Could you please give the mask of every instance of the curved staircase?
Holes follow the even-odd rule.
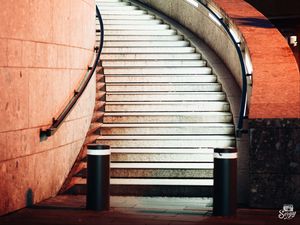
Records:
[[[173,25],[166,24],[162,19],[137,6],[133,5],[129,1],[107,0],[96,1],[101,11],[105,27],[105,40],[103,52],[101,58],[106,87],[106,100],[104,117],[97,143],[110,145],[112,153],[111,158],[111,194],[116,195],[165,196],[211,196],[213,181],[213,148],[235,146],[234,126],[229,104],[216,75],[213,74],[213,70],[201,56],[206,52],[200,53],[186,37],[175,29]],[[81,170],[73,179],[74,186],[68,192],[84,192],[84,188],[86,173],[86,164],[83,159],[81,163]]]

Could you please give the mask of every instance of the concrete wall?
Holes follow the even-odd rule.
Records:
[[[208,4],[220,15],[227,21],[229,25],[236,33],[244,44],[243,45],[252,62],[253,72],[253,77],[252,94],[250,91],[248,97],[250,99],[249,108],[249,114],[250,118],[300,118],[300,78],[297,64],[292,52],[283,36],[280,33],[263,15],[250,5],[242,0],[225,1],[219,0],[207,0]],[[223,29],[210,19],[208,13],[201,5],[196,8],[191,5],[184,0],[174,0],[170,1],[156,0],[140,0],[143,2],[161,11],[191,30],[207,43],[220,57],[230,70],[239,84],[241,84],[241,73],[239,61],[237,57],[236,51],[231,41],[225,33]]]
[[[40,128],[49,126],[53,117],[58,115],[60,111],[72,97],[73,91],[84,76],[87,67],[92,61],[95,36],[95,4],[93,0],[11,0],[1,2],[0,21],[0,155],[0,215],[18,209],[34,202],[40,201],[56,194],[74,162],[83,142],[89,126],[94,105],[95,93],[95,78],[91,83],[75,108],[57,133],[46,141],[40,142],[39,133]]]

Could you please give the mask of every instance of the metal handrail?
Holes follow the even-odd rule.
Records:
[[[76,90],[74,90],[74,95],[67,105],[62,111],[58,117],[53,119],[51,126],[49,128],[40,130],[40,140],[44,140],[53,135],[59,128],[72,110],[79,99],[85,90],[89,83],[92,77],[99,62],[101,53],[103,48],[104,36],[104,27],[103,22],[99,8],[96,5],[96,18],[97,16],[100,24],[100,29],[98,30],[97,28],[96,32],[100,32],[100,42],[99,46],[95,47],[95,50],[97,53],[93,66],[88,68],[88,71]]]
[[[223,18],[219,18],[219,17],[207,4],[207,3],[202,0],[197,0],[201,5],[209,11],[221,25],[224,29],[228,35],[234,45],[238,55],[240,63],[241,69],[242,75],[241,73],[242,79],[242,91],[239,116],[237,127],[236,130],[236,136],[239,137],[246,131],[243,128],[243,121],[244,121],[247,104],[247,76],[246,72],[245,63],[243,57],[242,51],[239,45],[240,43],[236,42],[236,41],[228,26],[224,21]]]

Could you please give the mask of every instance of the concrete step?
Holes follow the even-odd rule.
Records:
[[[116,15],[110,14],[111,15],[107,14],[103,14],[102,17],[103,20],[139,20],[143,21],[143,20],[147,21],[148,20],[155,19],[155,16],[147,14],[133,15],[120,15],[114,14]]]
[[[180,153],[181,154],[171,153],[173,154],[167,153],[169,154],[163,153],[136,153],[132,154],[126,153],[112,153],[111,158],[111,162],[142,162],[146,163],[153,162],[177,162],[186,163],[190,162],[205,163],[212,163],[213,161],[213,154],[195,153],[194,154],[188,153],[184,154]]]
[[[118,53],[112,54],[107,54],[103,53],[102,55],[101,53],[101,58],[103,61],[110,60],[188,60],[201,59],[201,55],[198,53],[187,53],[183,54],[177,53],[167,54],[163,53],[155,54],[135,53],[122,54]]]
[[[111,178],[110,181],[111,185],[165,185],[170,186],[168,185],[185,186],[212,186],[213,184],[213,179],[129,179],[115,178]]]
[[[164,178],[173,178],[194,179],[213,178],[213,170],[211,169],[186,169],[180,168],[182,169],[170,168],[171,169],[165,168],[166,169],[160,168],[144,168],[140,169],[130,168],[111,168],[110,173],[111,178],[157,178],[155,179]],[[78,173],[75,175],[79,177],[86,178],[87,176],[87,171],[86,169],[83,169]]]
[[[105,35],[112,35],[127,36],[134,35],[132,36],[143,35],[141,36],[146,35],[144,36],[151,35],[160,36],[171,35],[175,35],[176,33],[176,31],[174,30],[168,29],[170,30],[161,30],[159,31],[146,29],[144,30],[107,30],[105,31]],[[122,40],[122,37],[120,37],[120,40]]]
[[[123,102],[138,101],[165,101],[163,102],[170,101],[222,101],[226,100],[226,97],[224,92],[183,92],[179,93],[173,92],[172,93],[166,92],[142,92],[144,93],[136,92],[117,92],[113,93],[106,93],[106,101],[110,102],[117,101]]]
[[[138,112],[124,112],[120,113],[114,112],[113,113],[105,112],[103,120],[104,120],[104,123],[191,123],[196,122],[194,123],[207,122],[205,123],[214,122],[216,123],[221,122],[227,123],[232,122],[232,114],[229,112]]]
[[[96,0],[96,4],[99,5],[101,5],[105,3],[121,3],[121,1],[119,0]]]
[[[110,25],[145,25],[145,26],[149,25],[158,24],[162,24],[162,21],[158,19],[153,19],[149,20],[103,20],[103,22],[105,26]],[[96,21],[96,25],[99,25],[99,21]]]
[[[101,127],[101,135],[141,135],[139,134],[148,135],[190,135],[197,134],[197,135],[201,134],[208,135],[210,134],[215,135],[230,134],[234,134],[234,126],[230,123],[181,123],[175,124],[165,123],[145,124],[137,123],[139,124],[134,124],[103,124]]]
[[[182,156],[186,156],[196,154],[213,155],[215,149],[211,148],[203,148],[199,147],[193,148],[144,148],[140,147],[138,148],[112,148],[110,149],[112,154],[137,154],[141,155],[142,154],[166,154],[170,155],[177,154],[181,154]]]
[[[102,10],[101,13],[102,16],[105,17],[105,15],[115,15],[119,16],[122,15],[127,16],[140,15],[147,14],[146,11],[142,10],[134,10],[130,9],[132,10]]]
[[[105,106],[105,112],[190,112],[188,111],[195,112],[206,112],[211,111],[218,112],[226,112],[230,110],[228,102],[221,102],[211,101],[213,102],[205,101],[198,101],[196,102],[107,102]]]
[[[180,35],[138,35],[122,36],[121,40],[119,35],[107,35],[105,32],[105,41],[174,41],[181,40],[184,38]],[[96,42],[99,43],[99,38],[97,38]]]
[[[183,74],[187,75],[190,74],[199,75],[206,74],[210,75],[212,73],[212,69],[209,67],[173,67],[169,68],[161,67],[129,67],[131,68],[123,67],[114,68],[110,67],[105,67],[104,70],[105,75],[140,75],[144,74],[149,75],[156,74],[160,75],[167,74],[176,74],[180,75]]]
[[[105,41],[104,43],[104,47],[171,47],[184,47],[189,46],[189,42],[185,41],[113,41],[115,42],[109,41]]]
[[[101,10],[101,14],[105,14],[105,12],[120,11],[130,11],[130,12],[138,10],[139,9],[135,6],[128,5],[124,4],[116,4],[112,5],[98,4],[101,6],[99,6]]]
[[[202,60],[118,60],[120,61],[115,60],[113,61],[104,61],[102,62],[102,66],[106,68],[107,67],[113,68],[114,67],[181,67],[179,66],[186,67],[201,67],[206,66],[206,61]]]
[[[163,75],[157,74],[159,75],[107,75],[106,74],[105,79],[107,83],[161,83],[165,82],[174,83],[200,83],[198,82],[206,83],[210,83],[218,81],[215,75]]]
[[[96,3],[101,11],[102,7],[116,7],[127,6],[130,4],[126,2],[119,2],[121,1],[117,2],[108,2],[96,1]]]
[[[105,31],[114,30],[128,30],[126,31],[132,30],[136,31],[137,30],[151,30],[159,32],[163,30],[167,30],[171,27],[169,25],[163,24],[155,24],[153,25],[149,24],[145,26],[144,24],[140,25],[136,24],[134,25],[106,25],[105,27]]]
[[[195,92],[199,91],[200,92],[204,92],[221,91],[222,89],[220,84],[218,83],[174,83],[171,85],[168,83],[136,83],[138,84],[132,83],[107,83],[106,86],[106,91],[109,92],[142,92],[140,93],[147,92],[163,91],[168,92]]]
[[[195,162],[188,162],[184,163],[176,162],[170,162],[166,163],[160,162],[146,162],[148,163],[142,162],[111,162],[110,164],[110,168],[113,169],[213,169],[213,162],[201,162],[203,163]],[[83,168],[87,168],[87,166],[85,162]]]
[[[109,54],[115,53],[119,53],[117,54],[123,53],[121,54],[128,53],[143,53],[141,54],[150,53],[170,53],[168,54],[175,53],[193,53],[195,52],[195,48],[191,47],[105,47],[107,48],[103,48],[103,53],[111,53]]]
[[[193,147],[218,147],[222,148],[224,147],[235,146],[235,138],[231,136],[225,135],[193,135],[188,136],[178,135],[174,135],[170,136],[99,136],[96,142],[114,147],[135,148],[141,146],[148,148],[148,147],[153,148],[153,147],[160,148]]]
[[[138,185],[149,185],[168,186],[212,186],[213,184],[213,179],[141,179],[115,178],[111,178],[110,180],[110,184],[113,185],[131,185],[129,186]],[[79,185],[86,185],[86,179],[82,178],[78,178],[73,182]]]
[[[211,169],[158,169],[131,169],[125,168],[127,169],[112,169],[111,172],[111,177],[114,178],[147,178],[145,179],[154,178],[158,179],[161,178],[172,178],[197,179],[208,178],[212,179],[213,177],[213,170]]]

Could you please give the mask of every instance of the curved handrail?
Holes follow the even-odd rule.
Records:
[[[52,125],[49,128],[40,130],[40,140],[44,140],[53,135],[58,129],[72,110],[79,99],[85,90],[89,83],[92,77],[99,62],[101,53],[103,48],[104,36],[104,27],[103,22],[99,8],[96,5],[96,18],[97,16],[100,24],[100,30],[96,29],[98,30],[95,31],[100,32],[100,42],[99,46],[95,47],[95,50],[97,53],[93,66],[88,68],[88,72],[83,79],[76,90],[74,90],[74,95],[67,105],[62,111],[58,117],[53,119]]]
[[[244,121],[247,104],[247,76],[246,72],[245,63],[243,57],[242,51],[239,45],[240,43],[236,42],[236,41],[228,26],[224,21],[223,18],[219,18],[219,16],[202,0],[197,0],[202,6],[208,10],[221,25],[224,29],[230,38],[234,45],[238,55],[240,63],[242,75],[242,92],[241,99],[239,116],[236,133],[236,136],[240,137],[245,131],[243,128],[243,121]]]

